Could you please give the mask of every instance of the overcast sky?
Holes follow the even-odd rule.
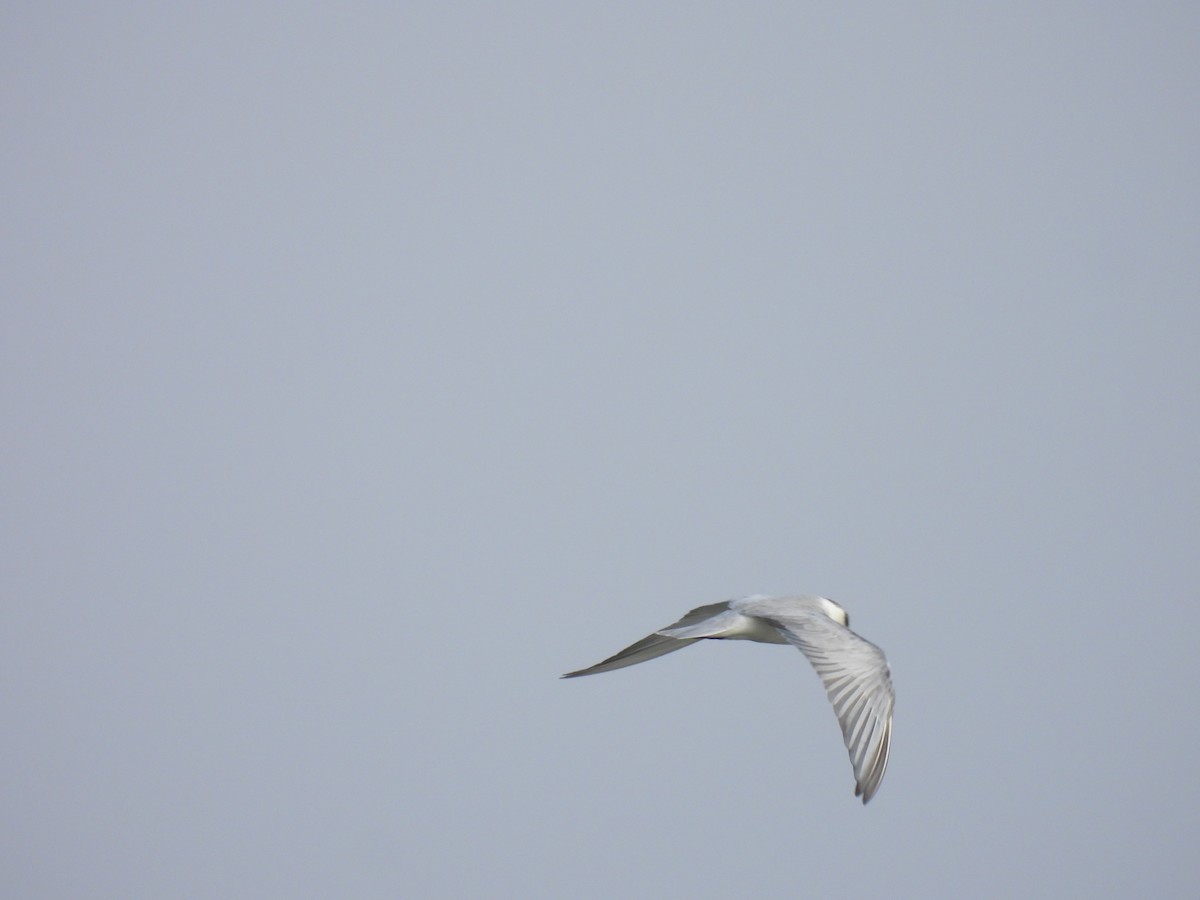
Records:
[[[1197,686],[1200,682],[1200,8],[1193,4],[465,3],[8,5],[0,17],[0,370],[3,376],[0,889],[12,898],[515,897],[1191,897],[1200,878]],[[887,651],[898,696],[891,766],[875,800],[861,806],[833,714],[809,665],[792,648],[715,642],[620,672],[562,683],[559,673],[592,664],[695,606],[756,592],[827,594],[849,609],[854,629]]]

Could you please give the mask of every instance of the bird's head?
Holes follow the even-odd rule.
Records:
[[[819,598],[821,608],[829,618],[845,627],[849,627],[849,618],[847,612],[839,605],[833,601],[823,597]]]

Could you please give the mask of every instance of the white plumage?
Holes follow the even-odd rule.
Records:
[[[886,658],[881,650],[849,629],[847,612],[828,598],[806,595],[777,598],[757,595],[693,609],[677,622],[650,635],[592,667],[564,674],[564,678],[600,673],[639,663],[681,649],[701,639],[734,639],[796,646],[807,657],[822,681],[839,722],[855,775],[857,794],[864,804],[874,796],[885,774],[890,748],[894,694]]]

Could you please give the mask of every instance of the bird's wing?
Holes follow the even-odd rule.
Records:
[[[597,664],[587,668],[567,673],[560,677],[568,678],[605,672],[643,662],[683,648],[701,639],[704,635],[676,637],[663,633],[676,629],[700,625],[728,611],[729,603],[718,603],[694,609],[677,622],[636,642]]]
[[[768,618],[790,642],[803,652],[821,678],[840,725],[856,779],[856,796],[861,795],[864,804],[874,796],[883,778],[889,758],[894,702],[894,692],[885,656],[879,648],[823,615],[815,613],[777,614]]]

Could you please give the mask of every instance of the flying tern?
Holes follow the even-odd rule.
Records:
[[[875,795],[884,776],[890,752],[894,692],[885,656],[878,647],[850,631],[848,613],[831,599],[810,595],[779,597],[757,595],[696,608],[673,624],[659,630],[597,664],[562,676],[568,678],[605,672],[643,662],[683,648],[702,639],[734,639],[796,646],[808,659],[822,681],[839,722],[856,779],[855,795],[865,804]]]

